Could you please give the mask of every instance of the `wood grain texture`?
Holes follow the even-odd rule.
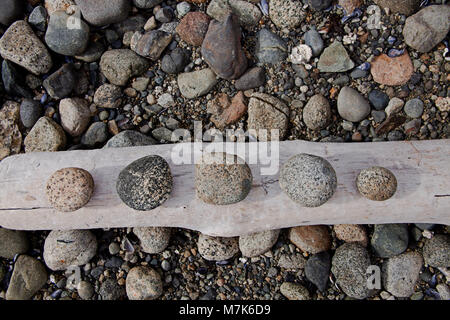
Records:
[[[217,206],[205,204],[196,198],[194,186],[194,165],[175,165],[171,159],[172,148],[178,144],[139,147],[22,154],[6,158],[0,164],[0,225],[6,228],[24,230],[82,229],[120,227],[153,226],[182,227],[217,236],[235,236],[264,230],[302,225],[327,224],[431,223],[450,224],[450,139],[449,140],[358,143],[317,143],[301,141],[285,141],[280,143],[280,165],[297,153],[307,153],[322,156],[330,162],[336,170],[338,181],[337,191],[327,203],[318,208],[304,208],[291,201],[281,190],[278,183],[278,175],[264,176],[260,174],[261,164],[250,165],[254,178],[251,192],[245,200],[229,206]],[[157,154],[168,160],[174,179],[174,186],[170,199],[156,209],[144,212],[134,211],[121,202],[115,190],[116,179],[120,171],[131,162],[148,154]],[[92,174],[95,182],[95,190],[91,201],[80,210],[69,213],[57,212],[50,207],[46,198],[44,187],[47,180],[53,172],[61,168],[74,166],[86,169]],[[374,165],[386,167],[394,173],[398,181],[398,189],[394,197],[384,202],[371,201],[361,196],[356,189],[355,180],[360,170]],[[256,143],[241,144],[249,149],[260,145]]]

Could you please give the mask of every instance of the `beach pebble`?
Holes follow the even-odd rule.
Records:
[[[97,241],[95,236],[90,230],[70,230],[62,231],[55,230],[50,232],[45,240],[43,256],[46,264],[50,269],[55,271],[60,270],[65,270],[72,266],[81,266],[87,264],[95,255],[97,251]]]
[[[28,300],[32,298],[34,294],[46,284],[48,275],[44,265],[38,260],[32,257],[26,255],[22,255],[17,258],[14,265],[14,269],[6,294],[6,300]]]
[[[299,284],[295,283],[288,282],[284,282],[280,287],[280,291],[287,299],[292,300],[308,300],[310,299],[310,295],[307,289],[303,286]]]
[[[423,256],[426,264],[433,267],[447,268],[450,267],[450,237],[446,234],[439,234],[426,241],[423,250]]]
[[[16,254],[20,254],[28,252],[29,247],[29,242],[27,238],[26,232],[22,231],[8,230],[10,229],[0,228],[0,257],[7,259],[13,259]]]
[[[309,226],[300,226],[289,229],[289,240],[299,248],[303,251],[314,254],[320,252],[329,250],[331,247],[331,237],[327,227],[322,225],[313,225]]]
[[[60,101],[59,108],[61,121],[61,125],[66,132],[75,137],[80,135],[84,133],[88,126],[91,118],[91,113],[88,102],[86,100],[79,98],[67,98]]]
[[[287,194],[290,199],[303,206],[308,207],[317,207],[322,205],[332,197],[337,187],[337,179],[335,171],[328,161],[320,157],[307,154],[299,154],[290,158],[281,168],[279,181],[281,189]]]
[[[195,181],[196,195],[204,202],[217,205],[229,205],[244,200],[250,191],[253,179],[251,171],[247,164],[240,158],[234,155],[223,153],[205,153],[202,157],[202,162],[196,165],[195,170]]]
[[[71,167],[73,168],[64,168],[59,170],[52,174],[52,175],[47,182],[46,187],[46,193],[49,201],[53,208],[61,212],[70,212],[78,210],[88,203],[94,191],[94,182],[90,173],[84,169]]]
[[[39,119],[35,124],[24,140],[25,152],[35,152],[56,151],[60,150],[64,148],[66,144],[66,136],[61,126],[51,119],[44,116]]]
[[[121,171],[117,180],[116,187],[118,195],[125,204],[131,208],[143,211],[154,209],[162,204],[168,199],[172,189],[173,180],[169,166],[165,159],[156,155],[150,155],[134,161]]]
[[[239,244],[238,237],[216,237],[210,236],[200,233],[198,240],[198,252],[204,259],[212,261],[220,261],[227,260],[231,258],[236,255],[239,251]]]
[[[303,110],[303,120],[308,128],[312,130],[318,130],[323,129],[327,126],[331,119],[331,109],[328,100],[320,94],[317,94],[310,98]]]
[[[158,298],[162,294],[163,290],[163,286],[162,282],[161,277],[158,272],[151,268],[146,266],[138,266],[131,269],[128,274],[126,280],[126,291],[127,295],[130,300],[153,300]]]
[[[370,113],[370,105],[366,100],[359,92],[352,88],[346,86],[341,89],[338,97],[337,106],[339,114],[343,119],[353,122],[358,122],[366,118]]]
[[[261,255],[270,250],[277,240],[280,232],[279,228],[274,230],[271,230],[249,234],[250,235],[239,236],[239,248],[243,256],[248,257],[253,257]]]
[[[171,229],[164,227],[133,227],[133,233],[138,237],[143,252],[150,254],[154,254],[159,253],[165,250],[169,244],[170,239],[171,235]]]
[[[368,238],[367,233],[365,229],[362,225],[350,224],[340,224],[338,225],[334,225],[333,229],[338,239],[347,242],[356,242],[360,244],[365,247],[367,246],[368,242]]]
[[[374,166],[367,169],[361,170],[356,179],[356,185],[358,190],[362,195],[368,199],[376,201],[383,201],[388,199],[392,197],[395,193],[397,189],[397,181],[395,175],[389,170],[385,168],[381,167]]]
[[[392,257],[400,254],[405,251],[408,246],[409,238],[407,224],[378,224],[374,226],[374,231],[372,235],[371,242],[371,246],[377,255],[384,258],[388,257]]]

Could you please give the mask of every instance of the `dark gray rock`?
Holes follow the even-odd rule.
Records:
[[[99,292],[98,292],[101,299],[102,300],[121,300],[125,298],[126,296],[126,292],[124,287],[119,285],[115,279],[109,278],[100,284]]]
[[[78,81],[77,72],[72,64],[64,64],[61,68],[49,76],[43,81],[43,85],[47,92],[52,98],[57,99],[62,99],[68,97],[76,87]]]
[[[368,98],[373,107],[377,110],[384,110],[388,104],[390,99],[388,95],[381,91],[374,89],[369,93]]]
[[[139,132],[131,130],[125,130],[116,135],[109,140],[106,144],[104,148],[111,148],[126,147],[141,146],[152,145],[158,143],[154,139]]]
[[[250,89],[256,88],[264,85],[266,80],[264,68],[258,67],[254,67],[242,75],[235,83],[235,89],[244,91]]]
[[[204,59],[210,67],[219,77],[230,80],[239,78],[247,69],[247,59],[241,45],[241,31],[237,17],[230,14],[222,23],[214,20],[210,22],[209,27],[202,44],[201,52]]]
[[[313,56],[319,56],[322,51],[324,47],[324,43],[320,35],[317,31],[316,29],[312,29],[305,33],[304,38],[306,44],[311,47],[313,54]]]
[[[73,56],[80,54],[85,51],[88,44],[90,30],[88,25],[80,18],[69,15],[62,11],[55,11],[50,17],[49,22],[45,36],[45,41],[48,47],[53,51],[62,55]],[[73,27],[73,24],[77,24],[77,27]]]
[[[288,52],[287,54],[288,49],[287,44],[277,35],[273,33],[267,29],[263,28],[258,33],[257,37],[256,50],[256,56],[260,63],[277,64],[287,59]]]
[[[406,224],[380,224],[374,226],[374,232],[371,239],[371,245],[373,249],[377,255],[384,258],[391,257],[398,255],[405,251],[408,245],[409,236],[408,235],[408,229]]]
[[[384,121],[386,117],[386,113],[383,111],[372,110],[371,114],[373,118],[376,123],[380,123]]]
[[[2,67],[2,79],[5,90],[12,95],[21,96],[27,98],[33,98],[33,94],[30,89],[26,86],[25,81],[22,75],[22,72],[19,72],[19,69],[11,62],[7,60],[3,60]]]
[[[82,137],[81,142],[83,144],[87,146],[91,146],[92,147],[101,144],[107,140],[108,139],[108,135],[107,124],[102,122],[93,122],[89,127]]]
[[[153,209],[159,206],[168,199],[172,190],[173,180],[168,163],[162,157],[155,155],[151,155],[139,159],[133,162],[120,172],[116,185],[116,189],[119,196],[126,205],[136,210],[144,211]]]
[[[32,128],[39,118],[42,116],[43,112],[43,108],[39,101],[34,100],[30,99],[24,99],[21,104],[20,109],[20,117],[23,125],[27,128]]]
[[[40,31],[44,32],[46,30],[47,20],[47,12],[45,8],[43,6],[39,5],[40,6],[35,7],[29,16],[28,21],[33,26]]]
[[[88,46],[87,49],[81,54],[74,57],[77,59],[86,62],[90,63],[99,60],[104,52],[105,52],[105,46],[99,41],[95,42],[91,41]]]
[[[156,20],[162,23],[166,23],[171,21],[174,17],[174,13],[171,7],[163,7],[156,12],[155,17]]]
[[[308,259],[305,268],[305,272],[306,278],[314,284],[320,291],[324,292],[327,286],[330,271],[331,267],[331,260],[330,256],[328,252],[322,252],[314,255]]]
[[[8,26],[16,20],[19,19],[22,14],[25,7],[25,1],[21,0],[0,0],[0,23],[6,26]]]
[[[186,66],[189,62],[189,55],[187,50],[181,48],[177,48],[172,51],[164,56],[161,62],[161,69],[165,72],[171,74],[176,74],[182,72]]]
[[[432,230],[435,226],[435,224],[423,223],[416,223],[415,226],[422,230]]]
[[[308,4],[311,5],[309,6],[315,10],[320,10],[327,9],[331,4],[331,0],[308,0]]]

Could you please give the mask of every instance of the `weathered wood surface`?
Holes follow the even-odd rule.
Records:
[[[303,225],[325,224],[433,223],[450,224],[450,139],[427,141],[362,143],[316,143],[301,141],[286,141],[280,143],[280,165],[293,155],[304,152],[324,157],[334,166],[338,179],[338,187],[334,196],[323,206],[316,208],[303,208],[291,201],[280,189],[278,182],[278,174],[271,176],[261,176],[259,165],[250,165],[254,176],[252,189],[248,197],[242,202],[227,206],[215,206],[206,204],[195,198],[194,183],[194,165],[175,165],[171,160],[171,150],[175,145],[158,145],[142,147],[102,149],[98,150],[24,154],[8,157],[0,163],[0,225],[5,228],[28,230],[74,229],[145,226],[162,226],[187,228],[218,236],[235,236],[263,230]],[[145,212],[134,211],[122,203],[115,190],[115,182],[120,171],[131,162],[148,154],[157,154],[169,161],[174,179],[174,188],[170,199],[154,210]],[[92,174],[96,185],[93,197],[85,207],[72,213],[59,213],[50,208],[45,195],[44,187],[48,178],[55,170],[72,166],[84,168]],[[373,165],[383,166],[391,170],[397,177],[398,189],[393,198],[383,202],[370,201],[362,197],[356,190],[355,179],[359,171]]]

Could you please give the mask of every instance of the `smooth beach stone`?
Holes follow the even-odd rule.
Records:
[[[383,201],[388,199],[392,197],[395,193],[397,188],[397,181],[394,174],[386,168],[374,166],[370,168],[362,170],[358,175],[356,182],[357,187],[359,192],[365,197],[371,200],[379,201]]]
[[[328,161],[320,157],[307,154],[299,154],[290,158],[281,168],[279,181],[281,189],[288,195],[290,199],[303,206],[308,207],[316,207],[320,206],[330,199],[334,193],[337,187],[337,181],[336,172]]]
[[[239,156],[223,153],[207,153],[203,154],[201,163],[196,165],[195,176],[196,195],[202,200],[207,203],[218,205],[226,205],[236,203],[245,199],[250,191],[253,179],[251,171],[247,164]]]
[[[122,201],[128,206],[134,209],[143,211],[153,209],[159,206],[167,200],[172,190],[173,180],[169,166],[165,159],[157,155],[151,155],[139,159],[133,162],[120,172],[116,186],[117,192]]]
[[[220,261],[227,260],[231,258],[236,255],[239,251],[239,246],[238,237],[215,237],[206,235],[201,233],[199,236],[197,245],[199,254],[205,259],[211,261]]]
[[[71,167],[73,168],[64,168],[59,170],[52,174],[52,175],[47,182],[46,187],[46,193],[49,201],[53,208],[62,212],[71,212],[79,209],[89,202],[94,191],[94,181],[90,173],[84,169]]]
[[[163,292],[163,286],[162,282],[161,277],[158,272],[151,268],[146,266],[138,266],[131,269],[127,276],[126,281],[126,291],[127,295],[130,300],[153,300],[158,298]]]
[[[244,235],[239,237],[239,247],[241,252],[243,256],[248,257],[255,257],[261,255],[270,250],[277,241],[280,232],[279,228],[274,230],[270,230]]]

